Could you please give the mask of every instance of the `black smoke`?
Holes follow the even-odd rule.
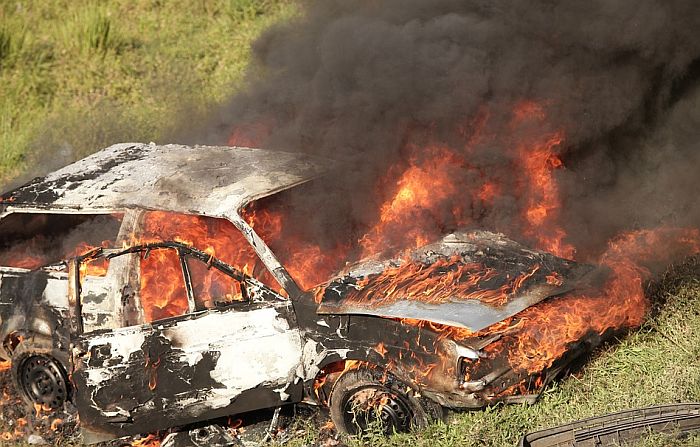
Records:
[[[564,207],[561,218],[571,241],[582,254],[597,252],[608,238],[623,230],[661,224],[700,225],[699,179],[700,91],[695,87],[700,53],[700,3],[693,0],[555,1],[374,0],[370,1],[326,0],[305,3],[299,18],[269,30],[254,45],[254,61],[247,88],[214,113],[217,118],[198,130],[188,129],[185,136],[192,142],[223,143],[235,132],[241,132],[258,145],[345,160],[345,170],[313,200],[313,207],[298,205],[306,217],[311,208],[314,231],[342,228],[351,240],[372,224],[384,197],[377,197],[376,184],[389,168],[406,161],[408,146],[442,144],[457,152],[463,151],[481,116],[489,116],[483,133],[491,135],[465,152],[470,168],[453,179],[463,191],[478,186],[473,167],[506,185],[504,195],[488,211],[468,202],[476,225],[517,234],[518,180],[513,174],[514,147],[521,138],[561,130],[566,137],[558,148],[566,168],[557,172]],[[512,128],[513,107],[521,101],[534,101],[547,111],[546,121]]]

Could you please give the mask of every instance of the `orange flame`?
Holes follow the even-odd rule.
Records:
[[[132,441],[131,444],[132,447],[159,447],[161,444],[161,440],[157,435],[153,434],[149,434],[147,437]]]
[[[429,265],[425,265],[419,262],[407,262],[400,266],[388,268],[375,277],[370,276],[359,281],[354,289],[347,294],[348,301],[362,302],[367,301],[375,305],[392,303],[400,300],[419,301],[430,303],[442,303],[452,300],[478,300],[486,304],[503,305],[522,288],[526,281],[532,277],[541,267],[537,264],[533,265],[530,270],[510,279],[506,279],[502,286],[495,288],[481,288],[482,283],[492,279],[500,274],[496,271],[476,263],[465,263],[460,256],[456,255],[450,258],[442,258]]]
[[[502,196],[509,200],[515,197],[521,206],[520,215],[504,228],[510,233],[533,242],[537,248],[572,260],[577,250],[566,241],[567,235],[561,223],[561,203],[557,174],[567,168],[559,154],[566,138],[561,131],[548,129],[545,105],[523,100],[513,108],[510,129],[521,138],[512,144],[512,182],[508,183],[470,166],[468,158],[442,145],[406,146],[408,156],[405,165],[394,165],[378,183],[378,195],[389,190],[389,195],[378,206],[378,220],[357,241],[356,246],[339,246],[328,256],[329,251],[312,246],[304,247],[324,262],[302,264],[289,261],[302,245],[294,240],[281,241],[274,237],[284,225],[284,212],[266,216],[276,224],[267,227],[263,219],[255,229],[274,249],[285,265],[292,264],[293,276],[305,286],[326,280],[332,272],[329,267],[352,261],[353,256],[366,257],[395,248],[395,254],[431,242],[446,231],[474,223],[468,209],[461,208],[462,197],[489,210]],[[509,361],[514,369],[531,372],[542,371],[563,355],[569,344],[577,341],[590,332],[602,334],[607,330],[634,327],[641,323],[648,308],[641,285],[649,273],[640,262],[649,258],[650,250],[677,254],[699,252],[696,230],[676,231],[658,229],[626,234],[614,240],[599,262],[610,269],[609,279],[600,292],[549,299],[476,334],[468,330],[421,321],[403,319],[402,323],[428,327],[444,336],[458,340],[479,335],[502,334],[502,340],[489,347],[493,355],[509,345]],[[453,295],[499,303],[529,279],[527,274],[509,283],[508,290],[475,291],[474,286],[495,273],[476,265],[454,267],[455,260],[442,260],[430,267],[411,262],[387,269],[376,277],[360,280],[354,298],[382,302],[400,299],[440,302]],[[491,138],[503,140],[503,136],[488,135],[484,130],[489,117],[488,110],[482,110],[472,129],[464,132],[467,154],[471,146]],[[471,191],[459,190],[451,180],[451,173],[466,170],[482,183]],[[548,285],[562,286],[564,279],[560,272],[547,272],[544,278]],[[658,242],[662,240],[686,246],[686,250],[669,249]],[[316,301],[322,297],[322,287],[316,290]],[[257,209],[258,215],[265,215],[269,210]]]
[[[611,276],[600,293],[550,300],[527,309],[517,316],[522,323],[511,335],[517,335],[517,345],[509,351],[510,363],[514,368],[531,372],[540,371],[549,366],[564,353],[569,343],[576,342],[589,332],[602,334],[609,329],[637,327],[641,324],[648,308],[648,303],[643,291],[643,283],[649,276],[648,270],[642,266],[642,262],[654,259],[663,261],[663,257],[681,253],[687,255],[700,253],[700,231],[693,229],[660,228],[655,230],[640,230],[624,234],[610,242],[608,249],[601,259],[601,264],[611,268]],[[671,251],[669,246],[676,246]]]
[[[415,248],[430,242],[440,229],[441,213],[437,212],[445,201],[452,201],[457,191],[456,187],[445,173],[464,165],[464,161],[447,148],[434,146],[422,152],[425,157],[421,163],[415,158],[411,159],[408,167],[399,178],[396,192],[381,206],[378,224],[360,239],[359,244],[362,250],[361,258],[383,252],[392,245],[405,249]],[[451,213],[460,220],[462,224],[467,224],[459,208],[455,207]],[[480,192],[485,198],[489,195],[488,190]]]
[[[555,171],[563,168],[563,164],[555,151],[562,144],[564,137],[560,131],[542,136],[538,136],[531,141],[523,141],[517,146],[517,151],[522,174],[520,187],[521,193],[525,200],[524,217],[525,223],[524,235],[536,241],[539,248],[564,258],[573,259],[575,251],[573,246],[563,242],[567,234],[559,224],[560,199],[558,185],[554,176]],[[541,125],[546,122],[546,114],[542,105],[525,101],[517,105],[514,111],[512,126],[516,127],[530,124]]]
[[[248,274],[265,283],[275,285],[274,279],[264,267],[250,245],[236,228],[229,221],[198,216],[154,211],[146,213],[142,235],[135,236],[134,244],[139,244],[172,240],[192,245],[228,263],[242,272]],[[189,304],[179,257],[173,250],[152,250],[141,255],[141,273],[140,296],[145,318],[147,322],[187,313]],[[214,298],[213,291],[220,291],[234,299],[240,299],[240,290],[233,290],[231,282],[222,275],[211,274],[205,275],[194,267],[193,274],[198,280],[196,291],[204,302],[211,302]]]

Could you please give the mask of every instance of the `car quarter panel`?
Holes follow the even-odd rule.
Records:
[[[429,329],[403,324],[399,321],[380,317],[356,315],[318,315],[315,311],[315,303],[309,299],[301,299],[294,302],[298,321],[305,336],[304,355],[304,376],[306,380],[307,392],[312,395],[313,383],[326,365],[339,361],[356,360],[387,370],[415,388],[420,390],[428,388],[451,393],[458,387],[458,370],[459,358],[455,342],[442,338]]]
[[[17,269],[0,268],[0,345],[4,342],[9,335],[14,333],[24,338],[35,336],[40,336],[53,340],[54,346],[63,349],[67,349],[69,342],[69,329],[64,324],[68,317],[67,298],[67,282],[64,274],[39,270],[35,271],[21,271]],[[1,350],[3,357],[8,358],[12,355],[8,346],[4,346]]]

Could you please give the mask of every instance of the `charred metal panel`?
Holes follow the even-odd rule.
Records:
[[[111,277],[98,277],[86,276],[81,283],[81,304],[83,320],[83,327],[86,332],[102,329],[113,328],[118,327],[119,321],[118,309],[115,309],[115,301],[118,302],[121,300],[115,300],[115,295],[114,291],[119,289],[115,285]]]
[[[688,433],[700,431],[700,403],[687,403],[656,406],[634,410],[630,410],[583,420],[557,427],[527,434],[520,440],[519,447],[562,447],[613,446],[626,445],[644,438],[652,432],[673,434]]]
[[[60,349],[68,349],[69,339],[68,314],[67,282],[65,273],[50,272],[45,270],[29,271],[18,269],[1,268],[0,273],[0,328],[0,345],[10,333],[17,333],[25,337],[40,336],[53,341],[54,346]],[[10,353],[3,351],[3,357],[9,357]]]
[[[0,200],[7,205],[7,212],[25,207],[38,208],[93,210],[116,210],[136,207],[206,215],[214,217],[223,217],[224,213],[237,210],[249,202],[309,180],[328,170],[333,165],[329,161],[299,154],[248,148],[142,144],[138,143],[125,143],[112,146],[7,193]]]
[[[296,315],[305,337],[303,352],[303,363],[299,373],[306,381],[307,390],[311,389],[312,383],[325,365],[344,360],[353,360],[364,361],[381,368],[387,368],[400,378],[418,388],[426,384],[424,372],[428,365],[435,365],[441,362],[442,343],[433,331],[425,331],[418,327],[402,324],[398,321],[370,316],[324,315],[316,315],[314,302],[306,300],[294,301]],[[451,374],[449,387],[457,387],[457,375]],[[454,365],[458,364],[455,358]]]
[[[323,370],[324,365],[343,359],[365,361],[379,368],[385,369],[429,398],[449,408],[462,409],[468,408],[476,409],[499,402],[533,403],[543,388],[573,362],[599,344],[604,337],[586,336],[584,341],[569,346],[566,355],[545,371],[532,374],[514,370],[509,366],[508,349],[489,354],[483,350],[503,338],[500,334],[482,335],[476,334],[468,338],[454,340],[430,324],[416,325],[374,316],[356,315],[315,315],[300,301],[295,304],[298,318],[308,337],[304,350],[304,371],[307,379]],[[525,395],[511,395],[509,389],[520,385]],[[312,383],[306,382],[307,395],[313,395],[315,389]]]
[[[274,307],[268,303],[254,305],[249,310],[235,309],[201,312],[148,325],[86,335],[80,341],[82,355],[73,374],[82,422],[91,430],[119,436],[185,424],[259,407],[262,401],[274,405],[299,399],[300,386],[295,372],[301,360],[301,337],[298,329],[290,325],[290,303],[280,301]]]
[[[313,396],[313,381],[326,365],[343,360],[354,360],[366,362],[379,368],[387,370],[417,390],[431,389],[440,392],[452,393],[459,386],[458,356],[456,344],[452,341],[443,339],[432,331],[409,325],[405,325],[398,321],[370,316],[316,316],[315,327],[309,327],[308,322],[301,315],[305,314],[300,303],[296,303],[297,315],[305,330],[306,338],[303,353],[303,375],[306,381],[307,394]]]
[[[351,266],[343,275],[320,288],[321,302],[317,311],[322,314],[361,314],[431,321],[447,325],[462,327],[475,331],[481,330],[549,297],[562,294],[573,289],[586,286],[588,281],[593,279],[594,267],[559,258],[547,253],[528,249],[502,235],[481,231],[449,235],[438,243],[425,246],[411,253],[410,257],[381,262],[370,260]],[[386,295],[376,294],[374,287],[383,273],[391,269],[398,272],[408,264],[417,266],[415,271],[424,271],[433,267],[432,276],[423,280],[427,283],[433,278],[437,283],[441,278],[462,268],[474,268],[479,273],[488,272],[483,279],[465,288],[460,284],[471,280],[475,275],[465,274],[454,285],[462,291],[441,300],[436,300],[428,293],[430,284],[426,288],[427,295],[393,297],[389,300]],[[503,289],[502,300],[491,302],[483,300],[478,297]],[[403,284],[410,284],[416,281],[412,276],[407,276]]]

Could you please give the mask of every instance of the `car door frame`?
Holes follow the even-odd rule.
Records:
[[[186,314],[150,323],[84,333],[81,300],[80,266],[87,258],[105,254],[93,253],[69,261],[69,293],[72,351],[71,360],[73,384],[76,390],[76,404],[81,415],[81,423],[86,440],[97,441],[172,427],[247,411],[301,400],[304,385],[295,372],[301,361],[302,340],[291,302],[282,298],[268,287],[242,274],[241,279],[267,297],[253,303],[236,303],[222,308],[194,311],[194,298],[185,256],[194,253],[199,257],[210,256],[179,243],[166,243],[177,250],[191,307]],[[283,383],[261,382],[246,389],[230,391],[231,380],[212,380],[218,363],[226,356],[228,364],[235,363],[230,351],[185,352],[172,346],[175,339],[185,346],[186,333],[202,332],[197,324],[202,318],[222,323],[227,331],[238,321],[247,320],[246,327],[257,327],[259,337],[276,337],[275,343],[268,343],[268,349],[288,349],[291,354],[278,360],[281,369],[273,369],[274,373],[287,372]],[[170,392],[181,401],[196,406],[208,385],[219,400],[208,406],[209,401],[214,402],[212,395],[205,396],[201,413],[181,414],[165,404]],[[99,392],[113,396],[122,396],[121,402],[135,403],[132,410],[98,403]],[[176,357],[180,359],[199,354],[202,358],[190,365],[180,365],[170,361]],[[147,396],[144,384],[154,393],[160,392],[158,375],[161,381],[169,384],[163,395]],[[163,247],[165,243],[136,246],[118,253],[125,254],[144,250],[146,245]],[[141,413],[134,417],[134,409],[149,410],[147,419]],[[109,380],[106,386],[97,386],[97,379]],[[116,379],[101,377],[114,371]],[[128,341],[116,344],[112,336]],[[242,340],[246,333],[234,334]],[[245,363],[247,355],[243,355],[239,362]],[[171,382],[177,382],[179,387],[174,387]],[[190,384],[191,390],[182,389]],[[234,270],[217,259],[220,264]],[[113,258],[120,254],[108,254]],[[235,378],[233,371],[228,376]]]

